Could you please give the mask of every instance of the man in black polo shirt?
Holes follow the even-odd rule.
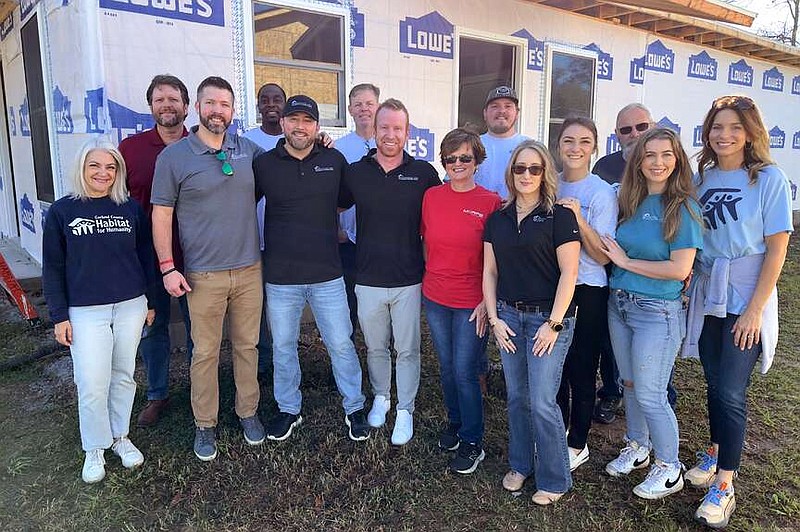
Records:
[[[274,149],[256,158],[254,165],[257,195],[266,198],[264,231],[265,241],[266,285],[268,317],[273,338],[274,396],[280,411],[268,424],[267,437],[272,440],[285,440],[302,422],[301,372],[297,350],[301,316],[306,303],[310,304],[324,343],[330,355],[334,378],[341,394],[350,438],[359,441],[370,437],[363,409],[365,398],[361,391],[362,372],[351,337],[352,329],[338,249],[338,225],[337,210],[341,181],[347,162],[337,150],[320,146],[314,142],[319,132],[317,103],[307,96],[297,95],[288,99],[282,113],[281,123],[285,138],[279,140]]]
[[[392,365],[389,340],[393,337],[396,353],[397,415],[391,440],[393,445],[403,445],[413,437],[413,409],[420,378],[420,317],[423,262],[420,228],[422,198],[427,189],[441,183],[435,169],[427,162],[415,159],[403,150],[409,134],[409,119],[407,109],[399,100],[389,99],[381,104],[375,114],[376,149],[371,150],[363,159],[349,166],[345,176],[342,207],[356,206],[356,294],[358,302],[358,317],[367,347],[369,376],[375,398],[367,420],[372,427],[381,427],[390,408]]]

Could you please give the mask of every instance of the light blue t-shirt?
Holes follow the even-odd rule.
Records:
[[[557,198],[573,197],[580,201],[582,215],[591,227],[600,235],[609,235],[613,237],[615,233],[618,211],[617,197],[613,187],[595,174],[590,173],[582,179],[574,182],[566,182],[559,173]],[[595,261],[581,246],[577,284],[582,284],[602,287],[607,286],[607,274],[604,266]]]
[[[374,137],[369,139],[364,139],[355,132],[352,132],[336,140],[334,147],[343,154],[348,163],[353,163],[358,161],[372,149],[376,147]],[[356,243],[356,222],[355,205],[339,214],[339,226],[345,232],[352,243]]]
[[[495,137],[486,132],[480,138],[486,150],[486,158],[478,168],[475,174],[475,182],[479,185],[500,195],[503,200],[507,199],[508,193],[505,183],[505,172],[513,150],[522,142],[530,139],[526,136],[519,134],[506,138]]]
[[[698,254],[698,260],[710,268],[715,258],[722,257],[732,259],[754,254],[760,254],[766,251],[765,237],[792,230],[791,190],[788,178],[779,167],[772,165],[761,170],[755,183],[751,185],[747,171],[743,169],[725,171],[715,168],[706,171],[702,182],[698,187],[698,196],[706,228],[702,252]],[[748,303],[729,287],[728,302],[728,312],[741,315]],[[695,182],[699,181],[699,175],[695,175]]]
[[[690,248],[702,249],[702,230],[699,206],[691,204],[698,218],[694,218],[686,207],[682,207],[680,224],[672,242],[665,241],[663,235],[663,207],[661,194],[654,194],[646,197],[632,218],[628,219],[617,228],[616,240],[630,258],[652,261],[662,261],[669,260],[672,251]],[[655,299],[675,300],[679,298],[683,285],[682,281],[659,279],[652,278],[626,270],[614,265],[609,283],[612,289],[621,289]]]
[[[260,146],[266,151],[274,149],[279,139],[283,138],[283,134],[277,135],[271,135],[264,132],[260,127],[256,127],[245,132],[243,136],[251,140]],[[259,232],[260,250],[265,250],[264,233],[265,205],[265,199],[261,198],[257,204],[256,208]]]

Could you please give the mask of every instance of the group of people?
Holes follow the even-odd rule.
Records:
[[[712,527],[725,527],[735,506],[733,480],[740,463],[746,423],[746,389],[758,357],[767,371],[777,343],[777,283],[792,230],[789,180],[770,158],[767,131],[754,101],[740,95],[717,98],[706,115],[696,176],[676,132],[656,127],[646,107],[632,103],[618,113],[615,132],[623,149],[591,165],[599,140],[593,120],[570,116],[559,126],[556,160],[544,144],[517,134],[518,98],[512,87],[500,86],[488,93],[484,109],[487,134],[458,127],[441,140],[442,181],[433,166],[406,153],[410,114],[399,99],[383,100],[374,84],[359,84],[350,91],[348,108],[357,130],[333,143],[320,129],[318,104],[305,94],[288,97],[278,85],[266,84],[257,93],[262,125],[241,137],[229,132],[234,106],[233,90],[225,79],[209,76],[198,87],[195,108],[201,123],[187,131],[188,91],[178,77],[156,75],[146,93],[156,127],[122,141],[119,149],[99,139],[82,149],[73,177],[73,193],[52,205],[45,226],[43,283],[58,342],[70,346],[78,392],[85,482],[104,478],[104,451],[110,447],[127,468],[139,466],[145,458],[128,438],[135,387],[133,373],[139,336],[148,379],[148,402],[137,419],[140,426],[153,425],[167,408],[170,297],[178,297],[189,337],[191,400],[196,425],[194,451],[199,460],[214,460],[219,402],[218,371],[223,318],[228,315],[236,391],[235,409],[247,444],[286,439],[303,423],[298,343],[302,310],[309,304],[329,355],[349,437],[360,442],[385,423],[392,408],[392,374],[397,398],[391,442],[403,446],[414,436],[414,404],[420,380],[420,320],[423,307],[438,358],[447,425],[439,435],[438,447],[455,453],[448,466],[456,473],[471,474],[485,457],[482,376],[487,372],[486,343],[492,335],[500,349],[507,392],[509,444],[505,490],[520,491],[529,475],[535,478],[534,504],[557,502],[572,486],[571,472],[588,460],[591,419],[612,420],[618,396],[625,398],[625,445],[604,469],[615,478],[651,466],[633,493],[648,500],[664,497],[690,484],[708,489],[695,518]],[[675,358],[680,351],[701,359],[708,387],[710,446],[685,474],[678,453],[678,421],[668,398]],[[278,413],[264,427],[257,414],[260,395],[258,377],[270,368]],[[373,400],[368,414],[353,334],[356,325],[363,331]],[[597,366],[604,377],[604,394],[595,405]]]

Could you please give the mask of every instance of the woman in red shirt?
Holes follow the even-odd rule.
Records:
[[[447,133],[440,147],[441,159],[448,178],[446,183],[428,190],[423,198],[421,230],[426,259],[422,288],[424,305],[433,343],[440,362],[440,376],[449,425],[439,437],[439,448],[458,451],[449,466],[452,471],[464,474],[473,473],[485,456],[482,446],[484,429],[482,396],[478,378],[482,355],[486,347],[486,312],[482,297],[483,235],[485,221],[501,204],[500,196],[476,184],[474,178],[477,167],[487,156],[478,134],[460,128]]]

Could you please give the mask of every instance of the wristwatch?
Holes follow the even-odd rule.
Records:
[[[564,324],[561,322],[555,321],[551,319],[548,319],[547,322],[553,331],[557,332],[561,332],[564,328]]]

